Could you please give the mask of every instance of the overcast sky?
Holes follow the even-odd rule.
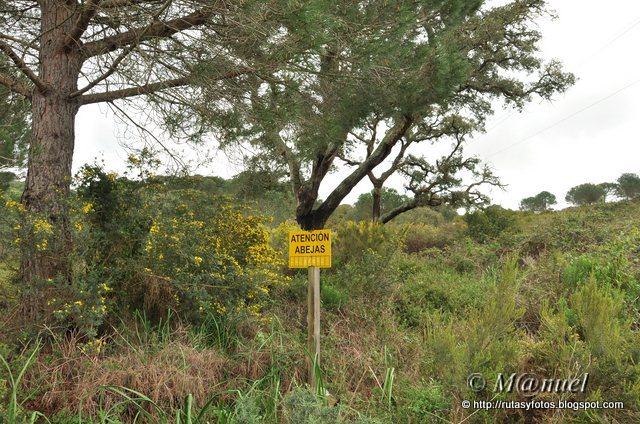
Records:
[[[515,209],[522,198],[534,195],[543,190],[553,192],[559,200],[558,207],[565,207],[564,197],[569,188],[585,182],[599,183],[613,181],[626,171],[640,174],[640,137],[638,131],[640,104],[640,60],[638,54],[640,43],[640,0],[587,1],[569,0],[550,0],[549,5],[558,13],[558,19],[540,21],[540,29],[543,34],[542,51],[545,58],[557,58],[563,62],[566,70],[574,73],[579,79],[574,86],[551,102],[529,104],[522,113],[500,110],[488,121],[486,133],[478,135],[467,144],[466,152],[477,156],[491,164],[495,172],[507,186],[506,191],[494,190],[491,194],[494,203]],[[106,107],[93,105],[80,110],[77,123],[77,138],[74,168],[98,158],[104,158],[108,169],[122,171],[125,155],[117,140],[126,135],[124,127],[115,124]],[[218,166],[215,174],[227,177],[238,171],[238,167]],[[361,183],[347,200],[353,203],[358,194],[371,189],[366,183]],[[326,196],[332,187],[324,187],[320,196]],[[220,163],[227,162],[220,155]]]

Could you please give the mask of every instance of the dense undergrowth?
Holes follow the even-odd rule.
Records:
[[[426,210],[398,223],[384,226],[335,220],[333,269],[322,271],[322,353],[319,371],[323,387],[318,392],[305,386],[306,274],[284,268],[286,232],[295,225],[289,222],[271,226],[264,215],[213,192],[154,179],[135,183],[107,174],[96,168],[86,168],[76,187],[74,222],[73,283],[61,289],[58,281],[42,281],[49,298],[41,306],[47,319],[37,323],[24,322],[24,288],[15,280],[20,237],[47,237],[46,231],[32,226],[28,233],[15,203],[17,190],[5,194],[0,215],[0,324],[0,422],[105,423],[153,422],[272,423],[317,423],[534,422],[547,423],[640,422],[640,260],[640,202],[619,202],[538,214],[494,209],[463,218]],[[584,393],[539,393],[530,398],[520,393],[493,393],[493,384],[498,374],[527,373],[549,378],[589,377]],[[624,409],[465,409],[461,402],[474,400],[539,401],[622,401]],[[485,388],[468,387],[468,375],[479,373],[489,382]]]

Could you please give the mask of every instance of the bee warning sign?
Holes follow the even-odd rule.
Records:
[[[314,266],[321,268],[331,268],[331,241],[330,230],[316,230],[314,231],[297,231],[289,233],[289,268],[305,268]]]

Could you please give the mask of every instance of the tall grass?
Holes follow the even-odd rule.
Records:
[[[119,396],[122,400],[115,405],[100,414],[100,424],[113,423],[117,422],[117,411],[119,407],[126,407],[134,411],[133,423],[142,422],[150,424],[203,424],[211,422],[210,419],[215,418],[218,423],[232,422],[232,412],[218,402],[220,395],[229,394],[242,395],[238,390],[229,390],[216,392],[204,406],[196,406],[192,394],[186,395],[183,407],[167,409],[159,405],[143,393],[126,387],[118,386],[103,386],[98,388],[99,391],[106,392]],[[80,423],[89,421],[82,421],[81,412],[79,412],[78,417]]]
[[[5,413],[5,419],[7,424],[17,424],[20,413],[22,409],[22,404],[19,404],[17,395],[20,383],[25,373],[36,357],[41,348],[40,341],[37,341],[35,346],[29,357],[16,376],[14,376],[11,367],[5,357],[0,354],[0,361],[6,369],[9,380],[9,398],[7,407]],[[41,417],[48,422],[48,419],[38,412],[32,412],[29,417],[27,423],[35,423],[37,418]]]

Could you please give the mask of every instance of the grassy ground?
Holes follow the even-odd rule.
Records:
[[[187,324],[176,316],[153,322],[141,313],[129,316],[109,316],[97,340],[88,340],[72,332],[61,333],[55,328],[39,328],[39,345],[34,333],[3,332],[0,350],[11,372],[1,371],[0,415],[45,422],[64,423],[172,422],[303,423],[359,422],[578,423],[603,422],[640,422],[640,334],[638,330],[640,286],[640,203],[625,202],[540,214],[517,213],[510,227],[483,243],[472,240],[462,222],[383,229],[340,224],[333,268],[322,272],[322,319],[321,396],[305,385],[306,290],[305,272],[291,273],[291,284],[274,290],[260,317],[212,314],[199,325]],[[589,377],[585,392],[557,393],[493,392],[498,374],[515,373],[562,379]],[[556,402],[624,401],[624,408],[602,409],[505,408],[501,409],[465,408],[463,401]],[[10,283],[11,266],[0,267],[3,290],[16,291]],[[479,373],[487,382],[487,387],[469,386],[468,377]],[[10,320],[12,303],[8,301],[3,310],[4,320]]]

